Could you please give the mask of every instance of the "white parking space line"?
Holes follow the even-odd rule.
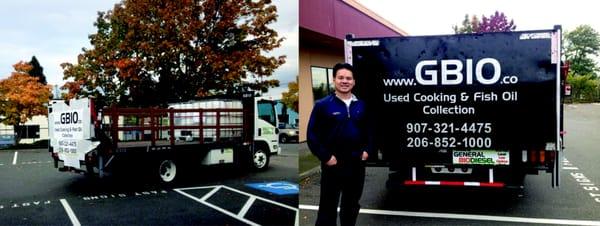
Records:
[[[244,205],[238,214],[239,217],[244,217],[256,199],[255,197],[250,197]]]
[[[568,170],[580,170],[576,167],[569,167],[563,166],[563,168],[561,169]]]
[[[13,161],[13,165],[16,165],[17,160],[18,152],[15,151]]]
[[[212,208],[251,225],[260,225],[248,220],[243,218],[252,205],[257,199],[268,203],[289,209],[295,212],[295,226],[299,226],[299,209],[294,207],[267,199],[223,185],[217,185],[213,186],[195,187],[172,189],[183,195],[196,201],[206,205]],[[249,197],[249,200],[245,203],[240,212],[236,214],[228,211],[210,203],[205,201],[214,194],[215,194],[217,190],[223,188]],[[206,194],[201,198],[196,197],[183,192],[185,190],[206,189],[210,188],[214,189]]]
[[[297,212],[298,210],[298,209],[284,204],[267,199],[261,197],[245,192],[229,187],[225,186],[222,186],[226,189],[242,194],[252,197],[255,197],[260,200],[266,202],[283,207]]]
[[[298,226],[299,224],[299,209],[277,202],[267,199],[261,197],[245,192],[226,186],[222,186],[226,189],[242,194],[246,195],[250,197],[254,197],[259,200],[272,204],[280,206],[291,210],[295,212],[295,226]]]
[[[253,222],[240,217],[230,212],[210,203],[205,201],[207,196],[208,197],[209,197],[217,191],[220,187],[221,186],[211,186],[214,187],[212,191],[211,189],[210,195],[208,194],[207,194],[200,199],[196,197],[186,193],[180,190],[184,190],[182,189],[175,189],[173,190],[191,199],[208,206],[220,212],[230,216],[234,218],[250,225],[256,226],[260,225]],[[206,188],[208,187],[203,187]]]
[[[214,186],[207,186],[191,187],[181,188],[173,189],[177,191],[190,190],[196,190],[200,189],[215,188],[220,186],[212,185]]]
[[[208,193],[204,195],[201,199],[203,201],[205,201],[217,192],[220,188],[221,187],[216,187]]]
[[[67,199],[60,199],[60,201],[68,215],[73,225],[74,226],[81,226],[80,222],[79,221],[68,203],[66,200]]]
[[[463,214],[440,213],[426,212],[395,211],[371,209],[360,209],[360,213],[365,214],[381,215],[414,217],[433,218],[458,219],[469,220],[494,221],[504,222],[527,223],[547,224],[562,225],[587,225],[600,226],[600,221],[577,220],[561,219],[537,218],[515,217],[485,215]],[[299,205],[299,209],[310,210],[318,210],[318,206],[312,205]]]

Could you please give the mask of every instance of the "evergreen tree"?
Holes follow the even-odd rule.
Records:
[[[32,67],[33,68],[29,71],[29,75],[33,77],[37,77],[39,82],[44,85],[48,85],[47,84],[46,78],[43,72],[43,68],[40,64],[35,56],[34,55],[29,63]]]

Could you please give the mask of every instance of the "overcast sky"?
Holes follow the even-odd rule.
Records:
[[[64,62],[76,63],[77,55],[81,53],[82,47],[90,48],[88,35],[97,32],[93,24],[97,16],[97,12],[111,10],[117,1],[96,0],[92,1],[58,0],[46,1],[22,0],[14,0],[6,1],[2,0],[0,4],[0,14],[2,18],[0,22],[0,79],[8,78],[13,70],[12,65],[19,61],[30,61],[34,54],[43,67],[49,84],[64,85],[62,70],[59,65]],[[278,55],[287,55],[287,63],[279,68],[275,73],[275,78],[280,80],[282,88],[272,90],[268,93],[279,99],[281,90],[287,90],[287,83],[294,80],[297,74],[298,58],[298,1],[282,0],[273,0],[278,7],[279,19],[272,27],[279,32],[280,37],[287,37],[282,46],[271,54]]]
[[[562,25],[564,30],[570,31],[579,25],[586,24],[591,25],[595,30],[600,32],[600,14],[597,7],[595,7],[592,1],[576,0],[559,1],[553,0],[488,0],[484,1],[478,0],[426,1],[366,0],[357,0],[362,4],[391,22],[411,35],[426,35],[453,34],[452,25],[460,25],[465,14],[474,15],[481,19],[482,15],[488,17],[496,11],[504,12],[507,17],[514,20],[518,30],[529,30],[552,29],[554,25]]]

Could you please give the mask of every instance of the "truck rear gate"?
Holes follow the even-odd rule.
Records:
[[[377,145],[384,159],[393,173],[389,176],[392,184],[404,185],[517,187],[522,186],[524,174],[537,174],[541,169],[552,174],[552,186],[559,186],[559,159],[562,148],[562,91],[560,51],[561,30],[558,25],[554,30],[546,30],[434,36],[370,38],[355,38],[348,35],[345,45],[346,61],[354,65],[357,96],[365,100],[374,121]]]

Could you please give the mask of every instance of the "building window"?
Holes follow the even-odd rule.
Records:
[[[15,131],[18,135],[19,138],[40,138],[40,126],[38,125],[21,125],[15,127]]]
[[[332,79],[333,69],[329,68],[317,67],[311,67],[312,82],[313,96],[315,101],[324,97],[334,90],[333,81]]]

